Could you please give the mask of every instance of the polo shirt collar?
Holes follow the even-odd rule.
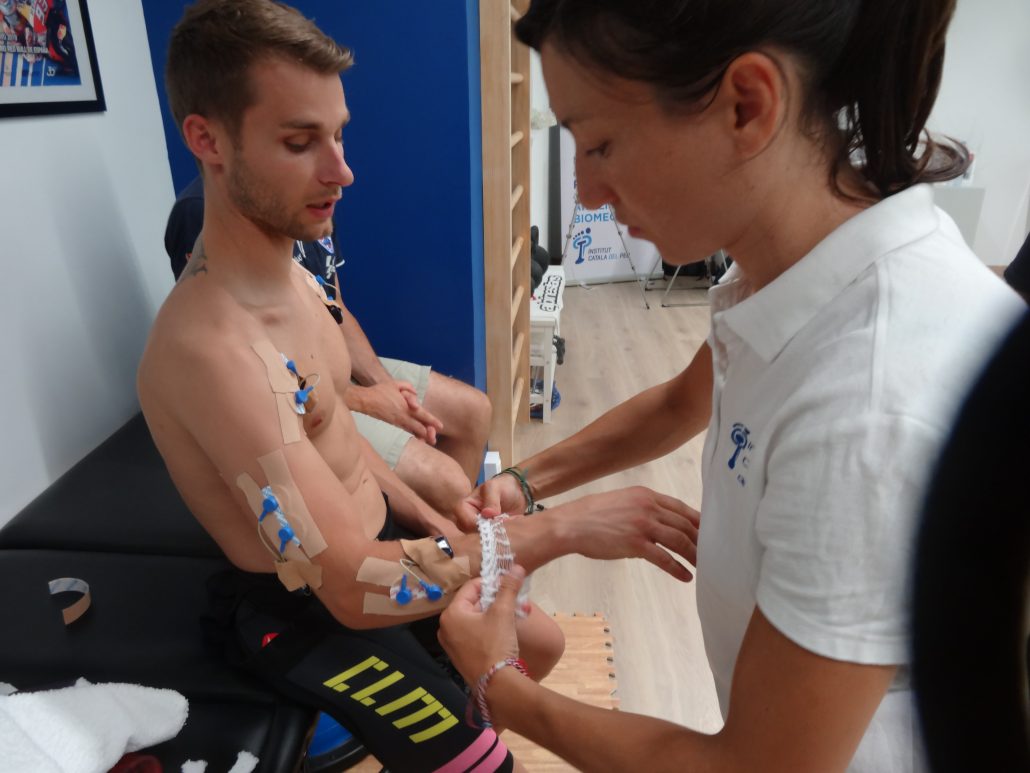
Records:
[[[714,314],[717,321],[722,321],[766,362],[771,362],[795,335],[864,271],[882,256],[933,232],[939,225],[931,188],[927,185],[918,185],[886,198],[843,223],[800,260],[760,290],[727,309]],[[716,286],[711,292],[729,291],[738,273],[734,270],[728,287]]]

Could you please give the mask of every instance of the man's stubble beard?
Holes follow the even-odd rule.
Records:
[[[248,164],[237,156],[237,162],[233,165],[228,178],[228,190],[230,199],[243,216],[249,219],[265,234],[272,237],[287,236],[293,240],[304,241],[313,241],[330,235],[332,231],[332,223],[304,225],[298,218],[289,216],[286,207],[271,188],[264,186],[251,171]]]

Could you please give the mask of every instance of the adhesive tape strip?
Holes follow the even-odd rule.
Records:
[[[285,445],[301,441],[301,422],[295,409],[295,400],[294,395],[298,388],[297,379],[287,368],[280,354],[270,340],[259,340],[251,344],[252,349],[264,363],[271,389],[275,395],[277,412]]]
[[[48,584],[50,596],[65,592],[76,592],[83,595],[77,601],[62,610],[62,615],[65,625],[69,625],[79,619],[91,605],[90,585],[82,579],[65,577],[51,580]]]
[[[300,491],[293,479],[284,453],[281,449],[277,450],[258,458],[258,462],[274,489],[283,491],[286,495],[288,511],[285,511],[288,518],[307,555],[314,556],[325,550],[327,545],[303,499]]]
[[[311,563],[304,558],[300,560],[291,560],[276,563],[276,572],[280,580],[287,590],[291,592],[306,586],[316,589],[320,588],[322,584],[322,567]]]
[[[306,272],[304,277],[306,282],[317,295],[324,304],[334,306],[338,308],[342,308],[340,304],[337,300],[329,298],[327,291],[310,272]]]
[[[441,612],[450,600],[450,596],[444,596],[440,601],[432,602],[427,599],[416,599],[405,605],[399,605],[387,595],[366,592],[364,596],[363,614],[374,614],[394,616],[408,616],[428,612]]]
[[[374,557],[366,557],[362,563],[356,576],[357,581],[389,588],[398,580],[404,572],[398,561],[390,561]]]
[[[287,368],[280,353],[269,340],[261,340],[252,342],[251,347],[265,365],[271,387],[274,392],[279,393],[293,394],[298,388],[297,379]]]
[[[279,393],[275,395],[277,411],[281,427],[284,444],[289,444],[298,442],[302,439],[300,415],[293,409],[293,396]]]

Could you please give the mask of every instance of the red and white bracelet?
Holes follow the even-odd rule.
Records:
[[[497,672],[508,666],[512,666],[519,672],[525,676],[529,676],[525,662],[520,658],[509,657],[494,664],[478,679],[472,692],[466,711],[466,723],[473,727],[488,728],[492,726],[492,720],[486,698],[486,691],[490,681]],[[481,721],[478,725],[475,721],[473,714],[474,709],[478,711]]]

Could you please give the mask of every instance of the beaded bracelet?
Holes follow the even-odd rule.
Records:
[[[519,483],[522,493],[526,502],[526,506],[523,514],[528,515],[535,512],[535,501],[524,471],[514,465],[505,469],[493,477],[501,475],[508,474],[516,478]]]
[[[512,666],[519,672],[525,676],[529,676],[525,662],[520,658],[508,657],[490,667],[477,681],[466,709],[466,723],[473,727],[488,728],[492,726],[492,720],[486,698],[486,691],[490,681],[497,672],[508,666]],[[478,711],[481,721],[478,725],[474,722],[473,708]]]

